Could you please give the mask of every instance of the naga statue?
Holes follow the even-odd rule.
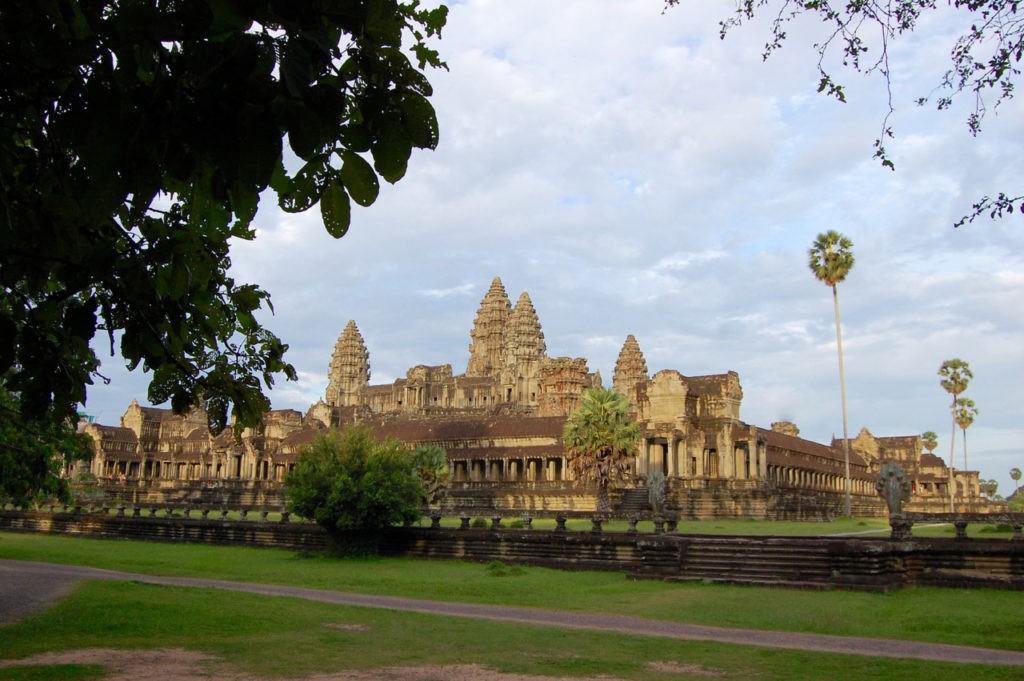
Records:
[[[895,462],[887,462],[882,464],[875,490],[886,500],[890,517],[902,517],[902,504],[910,500],[911,490],[911,484],[903,468]]]

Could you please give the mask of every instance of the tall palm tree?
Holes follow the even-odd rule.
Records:
[[[837,287],[838,283],[844,281],[854,264],[854,256],[852,252],[852,241],[844,235],[833,230],[818,235],[809,252],[809,267],[816,278],[832,288],[833,295],[841,392],[845,473],[845,515],[851,516],[851,488],[849,444],[847,418],[846,392],[843,359],[841,326]]]
[[[1015,484],[1015,494],[1019,487],[1019,481],[1022,477],[1022,473],[1021,469],[1015,467],[1010,469],[1009,473],[1011,478]]]
[[[955,432],[957,425],[956,418],[957,400],[958,396],[965,391],[973,375],[969,367],[968,363],[958,358],[953,358],[943,362],[937,374],[941,377],[940,383],[941,387],[952,395],[951,410],[952,419],[951,434],[951,447],[949,464],[952,469],[954,463]]]
[[[973,400],[966,397],[957,398],[954,414],[955,423],[962,429],[964,442],[964,470],[967,471],[967,440],[966,435],[967,429],[973,422],[978,413],[978,410]]]
[[[613,390],[601,388],[584,390],[579,408],[568,419],[563,430],[563,441],[567,454],[567,466],[577,480],[584,482],[596,482],[598,486],[598,512],[605,513],[610,511],[608,488],[610,483],[627,477],[636,448],[641,436],[639,426],[631,415],[628,399]]]

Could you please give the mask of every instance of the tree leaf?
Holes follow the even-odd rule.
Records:
[[[377,138],[371,145],[371,150],[374,160],[374,166],[378,173],[387,181],[393,184],[402,178],[405,174],[412,147],[409,137],[398,123],[391,121],[382,131]]]
[[[351,210],[349,196],[340,180],[329,184],[324,190],[320,200],[321,213],[325,228],[330,235],[335,238],[341,238],[346,234],[350,224]]]
[[[343,163],[340,173],[340,177],[351,198],[361,206],[367,207],[373,204],[379,193],[379,183],[375,172],[370,164],[358,154],[351,151],[346,151],[341,154]]]

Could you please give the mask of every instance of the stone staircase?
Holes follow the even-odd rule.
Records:
[[[634,577],[657,578],[673,581],[694,581],[721,583],[829,588],[837,585],[837,579],[849,588],[857,588],[860,583],[878,583],[878,576],[892,573],[892,566],[886,555],[858,555],[854,561],[848,557],[849,547],[841,546],[841,541],[832,542],[818,538],[734,537],[687,535],[678,535],[673,537],[639,541],[642,558],[641,563],[633,572]]]
[[[646,488],[639,489],[622,489],[619,493],[618,503],[613,506],[616,515],[623,517],[628,517],[633,515],[640,516],[650,515],[651,509],[649,498],[649,494]]]

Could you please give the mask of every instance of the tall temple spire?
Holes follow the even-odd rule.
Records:
[[[503,285],[499,277],[495,277],[487,293],[482,300],[471,333],[472,342],[469,346],[470,357],[466,372],[467,377],[480,377],[493,376],[501,367],[503,343],[506,325],[511,313],[511,305]]]
[[[370,376],[369,363],[369,355],[361,335],[354,321],[350,320],[336,342],[329,367],[328,384],[325,401],[330,406],[351,406],[359,404],[364,390],[368,384]]]
[[[636,384],[649,379],[647,363],[634,336],[630,334],[626,339],[617,359],[613,376],[613,389],[626,397],[635,405],[636,400]]]
[[[538,360],[546,354],[546,346],[543,332],[535,309],[527,292],[522,292],[508,319],[505,329],[504,338],[504,365],[515,364],[521,361],[533,361]]]
[[[539,397],[538,381],[542,362],[546,356],[546,345],[537,314],[528,293],[522,292],[506,324],[503,342],[501,380],[504,400],[535,404]]]

